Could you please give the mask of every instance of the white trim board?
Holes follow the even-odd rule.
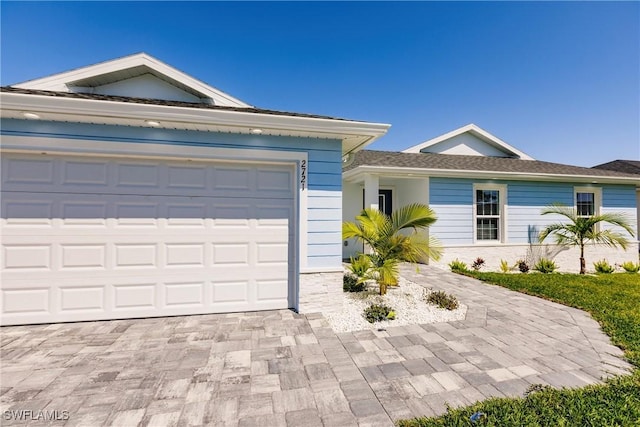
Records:
[[[640,175],[637,177],[625,177],[561,174],[537,173],[466,170],[392,167],[384,166],[360,166],[343,173],[343,179],[349,182],[359,182],[364,174],[376,174],[382,177],[407,177],[410,175],[415,178],[426,177],[439,177],[500,180],[540,181],[563,182],[569,183],[580,182],[598,184],[611,183],[633,185],[640,186]]]
[[[135,54],[47,76],[12,85],[14,87],[28,89],[70,92],[76,92],[71,88],[84,86],[84,81],[99,77],[104,78],[109,75],[113,76],[114,81],[126,78],[123,74],[128,70],[144,67],[145,71],[171,83],[176,83],[203,98],[209,98],[217,105],[237,107],[251,107],[250,105],[182,72],[175,68],[145,53]]]
[[[111,101],[47,96],[6,92],[0,92],[1,114],[3,118],[25,119],[24,113],[36,113],[43,120],[142,127],[150,127],[145,121],[158,121],[160,128],[232,133],[251,134],[254,129],[260,129],[262,135],[333,139],[341,140],[343,155],[361,149],[384,135],[391,125],[385,124],[323,118],[294,116],[283,114],[268,114],[220,109],[193,108]]]
[[[482,129],[474,124],[469,124],[462,127],[419,144],[410,147],[402,151],[406,153],[418,153],[425,149],[465,133],[469,133],[484,142],[504,152],[515,156],[523,160],[534,160],[532,157],[514,147],[497,137]]]

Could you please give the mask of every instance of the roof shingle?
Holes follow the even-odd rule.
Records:
[[[464,155],[454,155],[430,153],[407,153],[384,151],[364,150],[355,154],[354,160],[349,166],[345,167],[344,172],[362,166],[372,166],[423,169],[451,170],[494,172],[509,172],[539,174],[568,175],[638,178],[638,175],[607,170],[590,168],[533,160],[522,160],[513,158],[491,157]]]
[[[609,162],[592,167],[596,169],[601,169],[620,172],[627,173],[636,174],[640,174],[640,161],[632,160],[617,160]]]
[[[349,121],[356,122],[356,120],[319,115],[302,113],[288,112],[250,107],[234,107],[215,105],[203,103],[196,103],[179,101],[175,101],[108,95],[70,92],[63,92],[29,89],[18,88],[7,86],[2,86],[0,90],[2,92],[20,93],[21,94],[46,96],[105,101],[122,102],[165,106],[191,108],[232,111],[261,114],[287,116],[309,118]]]

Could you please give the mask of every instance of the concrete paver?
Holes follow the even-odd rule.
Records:
[[[70,418],[50,425],[134,426],[178,425],[201,426],[391,426],[396,419],[441,414],[448,406],[457,407],[490,397],[521,396],[531,384],[546,384],[557,387],[578,387],[600,381],[605,376],[627,372],[631,366],[620,358],[622,351],[613,345],[594,320],[581,311],[426,266],[419,268],[401,266],[401,275],[423,286],[452,293],[469,308],[464,321],[425,325],[413,325],[335,334],[321,314],[300,315],[287,310],[260,312],[9,327],[1,328],[0,407],[4,410],[68,410]],[[5,425],[20,425],[16,420],[2,420]]]

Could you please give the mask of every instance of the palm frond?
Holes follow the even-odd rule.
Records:
[[[393,212],[391,216],[391,222],[394,230],[397,231],[408,228],[422,228],[427,227],[436,222],[437,218],[435,212],[427,206],[421,204],[415,203],[413,204],[407,205]]]

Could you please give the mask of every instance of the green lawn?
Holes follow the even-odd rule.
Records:
[[[611,379],[603,385],[595,385],[575,390],[564,390],[546,389],[518,399],[490,399],[470,407],[453,410],[440,417],[399,421],[399,426],[471,426],[475,425],[514,426],[640,426],[640,369],[636,369],[633,375]],[[517,291],[538,296],[587,311],[596,319],[615,344],[625,350],[625,355],[631,363],[640,368],[640,274],[618,274],[591,276],[560,274],[545,275],[536,273],[522,274],[478,273],[468,273],[481,280],[499,285]],[[477,411],[485,413],[487,418],[474,424],[469,421],[470,416]]]

